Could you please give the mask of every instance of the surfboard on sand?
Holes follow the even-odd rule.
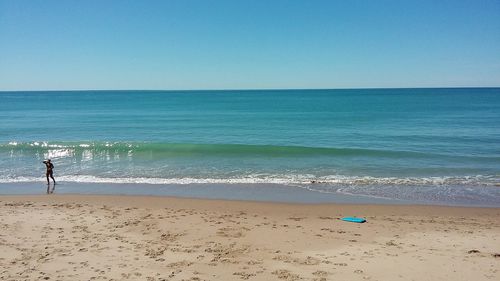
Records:
[[[366,219],[362,218],[350,217],[343,217],[345,218],[341,218],[341,220],[349,222],[362,223],[366,222]]]

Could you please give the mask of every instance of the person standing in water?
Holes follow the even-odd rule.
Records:
[[[48,159],[45,161],[42,162],[46,165],[46,177],[48,186],[50,184],[49,177],[53,180],[54,185],[56,184],[55,180],[53,176],[53,173],[54,165],[52,164],[50,159]]]

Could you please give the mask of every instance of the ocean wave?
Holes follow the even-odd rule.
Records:
[[[273,184],[303,186],[337,186],[341,187],[350,186],[500,186],[500,179],[495,176],[485,176],[481,175],[456,177],[406,177],[402,178],[392,177],[350,176],[340,176],[340,175],[320,177],[316,177],[312,175],[252,175],[240,177],[228,178],[159,178],[137,177],[100,177],[92,175],[66,175],[57,177],[57,180],[62,182],[93,183],[128,184],[176,185],[199,184]],[[0,183],[18,183],[37,182],[45,179],[42,177],[32,177],[21,176],[17,177],[0,177]]]
[[[107,154],[124,155],[131,157],[151,156],[160,157],[214,156],[223,157],[251,157],[255,156],[278,157],[307,157],[311,156],[360,157],[387,158],[409,158],[413,159],[452,158],[469,158],[465,156],[457,156],[424,152],[355,148],[348,148],[293,146],[271,145],[227,144],[169,143],[131,142],[45,142],[41,141],[27,142],[12,142],[0,144],[0,152],[35,154],[33,153],[42,153],[55,157],[71,157],[75,155],[90,154],[94,155]],[[481,158],[490,159],[492,157],[474,156],[475,159]],[[495,161],[500,159],[493,157]]]

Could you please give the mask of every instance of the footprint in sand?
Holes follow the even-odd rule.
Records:
[[[300,275],[292,273],[291,271],[284,269],[280,269],[272,272],[271,274],[276,275],[279,279],[288,280],[297,280],[301,279]]]
[[[255,273],[239,272],[234,272],[233,275],[238,276],[240,276],[241,279],[246,280],[250,278],[251,277],[256,276],[256,274]]]
[[[249,230],[246,228],[238,228],[224,227],[226,228],[222,228],[218,229],[217,234],[219,236],[233,238],[240,238],[244,236],[243,230],[244,231]]]
[[[300,221],[306,219],[306,217],[290,217],[286,219],[297,221]]]

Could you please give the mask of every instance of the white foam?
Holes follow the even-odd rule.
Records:
[[[455,185],[480,186],[498,186],[499,179],[497,177],[489,176],[441,177],[424,177],[420,178],[416,177],[399,178],[395,177],[345,176],[340,175],[321,177],[317,177],[308,174],[300,175],[272,175],[257,174],[233,178],[194,178],[190,177],[176,178],[127,177],[99,177],[91,175],[65,175],[56,177],[58,181],[83,183],[96,183],[155,184],[159,185],[176,184],[184,185],[191,184],[271,184],[290,185],[345,186],[451,186]],[[20,176],[18,177],[6,177],[0,178],[0,183],[12,183],[37,182],[44,179],[44,177],[30,177]]]

